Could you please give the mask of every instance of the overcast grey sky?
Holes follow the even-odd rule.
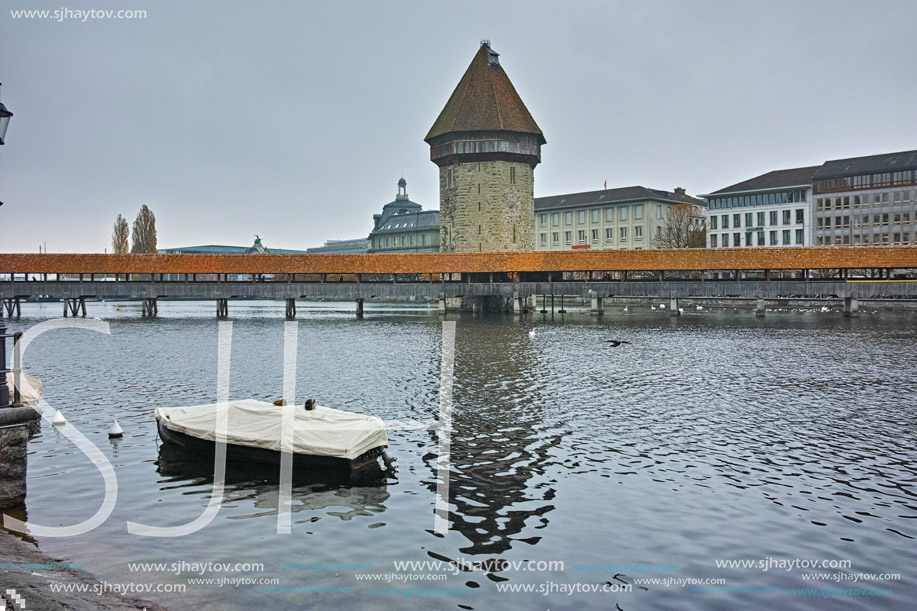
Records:
[[[250,245],[256,232],[268,247],[307,248],[328,239],[366,237],[372,226],[372,214],[393,199],[402,172],[412,200],[438,209],[438,173],[423,139],[484,38],[488,39],[547,140],[535,177],[535,196],[639,184],[669,190],[680,185],[699,195],[774,169],[820,164],[824,160],[917,148],[917,1],[631,1],[279,2],[3,0],[0,21],[0,98],[14,114],[0,158],[0,252],[34,252],[46,241],[50,252],[100,252],[110,245],[111,224],[119,212],[132,221],[142,203],[157,215],[160,248],[204,244]],[[11,9],[146,9],[146,19],[13,19]]]

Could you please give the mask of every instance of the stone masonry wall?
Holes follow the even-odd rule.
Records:
[[[535,246],[534,217],[534,169],[527,163],[503,161],[486,161],[462,163],[441,168],[440,173],[441,252],[506,252],[533,251]]]
[[[24,501],[26,493],[27,444],[30,435],[28,423],[7,428],[0,428],[0,508],[6,508],[20,505]]]

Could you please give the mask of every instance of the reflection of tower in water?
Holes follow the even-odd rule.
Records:
[[[549,523],[545,515],[553,509],[554,489],[544,476],[546,468],[558,460],[547,451],[562,439],[560,415],[546,414],[544,398],[532,370],[535,366],[527,336],[515,326],[507,326],[502,316],[460,324],[456,336],[450,471],[450,529],[460,531],[472,544],[459,550],[468,554],[498,554],[510,549],[514,540],[534,544],[540,539],[537,535],[519,536],[526,528],[541,529]],[[432,469],[436,469],[436,454],[426,456]]]

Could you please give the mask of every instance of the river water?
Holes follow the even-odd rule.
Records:
[[[840,313],[780,312],[759,320],[747,311],[690,311],[677,318],[647,308],[613,309],[600,319],[583,314],[561,316],[449,315],[456,323],[449,519],[446,535],[435,532],[437,433],[427,430],[389,430],[390,453],[400,464],[399,474],[354,486],[296,480],[292,496],[292,533],[277,535],[278,489],[275,475],[230,471],[225,500],[215,519],[197,533],[173,539],[128,535],[126,521],[162,526],[184,525],[201,515],[211,496],[210,466],[170,451],[158,441],[152,409],[216,401],[218,323],[210,303],[161,303],[159,319],[142,320],[138,303],[89,303],[89,315],[109,322],[110,335],[67,328],[37,338],[24,355],[27,370],[45,381],[45,399],[105,453],[118,477],[117,505],[103,525],[80,537],[37,538],[43,551],[75,561],[107,583],[168,590],[138,594],[176,609],[601,609],[911,609],[917,597],[917,432],[917,315],[886,313],[845,319]],[[352,303],[299,307],[297,401],[313,396],[323,405],[402,421],[438,418],[443,317],[426,308],[368,305],[366,320],[354,320]],[[80,523],[99,509],[105,487],[99,470],[58,431],[45,422],[29,446],[27,518],[38,525],[57,526]],[[246,302],[229,305],[233,323],[231,397],[274,400],[283,394],[283,303]],[[7,321],[14,332],[59,315],[60,304],[24,304],[22,319]],[[693,591],[711,584],[678,585],[674,580],[724,580],[715,591]],[[112,417],[117,417],[126,434],[116,443],[106,437]],[[208,563],[242,564],[227,570],[195,566]],[[752,567],[721,566],[727,560],[751,560]],[[396,560],[432,563],[398,570]],[[837,575],[874,574],[854,581]],[[164,564],[138,569],[135,562]],[[609,338],[630,342],[613,348]],[[806,569],[809,560],[826,568]]]

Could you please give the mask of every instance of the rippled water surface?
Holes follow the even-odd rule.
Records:
[[[746,312],[689,312],[677,319],[657,311],[608,312],[602,321],[588,316],[449,316],[456,324],[449,531],[444,537],[434,532],[437,435],[428,430],[390,430],[390,453],[400,464],[398,476],[358,487],[296,481],[292,497],[292,534],[277,535],[278,486],[271,475],[232,474],[218,517],[196,534],[177,538],[150,538],[127,534],[126,520],[164,527],[190,522],[206,508],[212,490],[208,469],[160,446],[152,408],[214,402],[218,329],[213,304],[162,304],[158,320],[141,320],[138,304],[90,304],[89,315],[110,322],[110,336],[83,330],[57,330],[35,340],[25,355],[27,370],[45,381],[45,398],[103,451],[115,468],[119,486],[116,506],[109,520],[89,534],[71,538],[38,538],[43,550],[80,563],[108,583],[186,584],[186,592],[145,595],[174,609],[326,609],[330,608],[531,609],[911,609],[917,597],[917,494],[915,490],[917,447],[917,316],[902,314],[867,315],[853,320],[834,313],[777,313],[758,320]],[[299,310],[297,400],[313,395],[324,405],[396,420],[433,420],[439,412],[442,317],[424,308],[375,307],[362,322],[353,319],[351,304],[321,304]],[[94,514],[105,490],[99,470],[57,430],[45,423],[30,444],[27,515],[35,524],[72,525]],[[275,400],[283,394],[283,303],[233,304],[231,397]],[[850,560],[846,573],[898,573],[901,579],[804,580],[805,569],[717,568],[717,559]],[[394,561],[563,561],[564,570],[395,571]],[[262,562],[264,571],[217,572],[129,571],[128,562]],[[780,587],[780,592],[713,593],[637,582],[638,578],[725,579],[730,587]],[[346,592],[267,592],[259,585],[190,585],[188,578],[277,578],[281,586],[351,589]],[[789,588],[891,588],[892,596],[790,596]],[[27,304],[10,330],[22,330],[59,313],[60,304]],[[384,588],[469,589],[466,596],[381,596],[371,591]],[[671,565],[669,572],[577,571],[575,565]],[[289,569],[283,563],[371,563],[372,569]],[[558,588],[599,586],[633,584],[633,592],[567,593]],[[105,432],[115,415],[126,432],[122,441],[110,443]],[[501,592],[507,585],[534,586],[534,592]],[[386,581],[412,573],[421,575],[416,581]],[[631,342],[613,348],[608,338]]]

